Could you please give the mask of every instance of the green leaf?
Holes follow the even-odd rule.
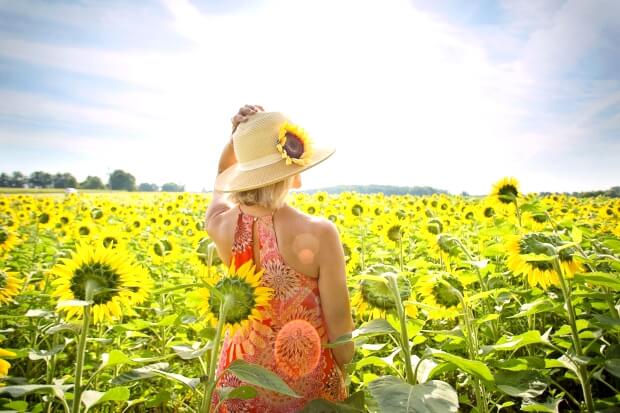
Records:
[[[605,361],[605,369],[610,373],[615,376],[615,377],[620,378],[620,359],[610,359]]]
[[[549,342],[547,336],[548,332],[543,336],[541,336],[540,332],[536,330],[530,330],[525,333],[515,336],[510,337],[504,336],[494,345],[483,346],[482,349],[483,353],[486,354],[495,351],[514,351],[524,346],[535,344],[548,344]]]
[[[373,398],[377,403],[380,411],[392,413],[403,413],[417,412],[440,413],[457,412],[459,406],[457,393],[448,383],[441,381],[433,380],[423,384],[413,385],[409,384],[394,376],[384,376],[372,381],[369,385],[369,389]]]
[[[384,334],[390,334],[397,333],[397,329],[396,331],[387,320],[383,319],[374,319],[366,323],[365,323],[353,332],[353,337],[364,336],[370,336]]]
[[[64,350],[65,346],[63,343],[54,347],[50,350],[31,350],[28,355],[28,359],[35,361],[40,360],[44,360],[47,362],[51,360],[52,356],[56,355]]]
[[[492,313],[494,314],[489,314],[484,317],[480,319],[478,319],[474,322],[478,325],[480,325],[484,323],[496,320],[500,318],[500,315],[496,313]]]
[[[239,399],[244,400],[251,399],[257,396],[257,392],[255,388],[251,386],[245,385],[244,386],[234,387],[224,387],[219,389],[220,399],[221,401],[235,399]]]
[[[53,312],[47,310],[39,309],[29,309],[24,316],[27,317],[35,318],[42,317],[47,317],[54,314]]]
[[[521,411],[530,412],[540,412],[555,413],[559,413],[559,405],[562,401],[562,399],[548,399],[545,403],[541,403],[533,401],[525,398],[521,406]]]
[[[248,363],[239,359],[232,362],[226,370],[234,375],[243,382],[283,394],[289,396],[299,398],[301,397],[294,392],[279,376],[267,369],[261,366]]]
[[[610,289],[615,292],[620,291],[620,276],[617,274],[613,274],[602,272],[594,272],[590,273],[583,273],[576,274],[574,278],[574,282],[583,283],[587,283],[591,284],[595,286],[601,286],[606,287]]]
[[[114,385],[120,385],[128,383],[133,381],[137,381],[146,379],[151,378],[157,375],[156,370],[168,368],[169,364],[164,362],[153,364],[139,368],[135,368],[112,379],[111,383]]]
[[[196,389],[200,382],[200,379],[196,378],[190,378],[180,374],[167,372],[160,370],[153,370],[158,376],[163,377],[169,380],[177,382],[187,387],[192,390],[196,390]]]
[[[529,357],[517,358],[511,359],[500,362],[496,364],[497,367],[504,370],[515,371],[525,371],[533,369],[541,369],[545,368],[545,362],[542,358],[534,356],[527,356]]]
[[[461,370],[486,382],[491,383],[495,380],[487,365],[477,360],[471,360],[439,350],[429,348],[427,351],[435,358],[451,363]]]
[[[534,370],[528,371],[513,371],[509,372],[505,371],[501,371],[495,374],[495,380],[498,388],[505,393],[513,397],[528,398],[534,398],[540,396],[546,389],[547,385],[542,375],[538,372]]]
[[[166,402],[170,400],[171,396],[171,393],[167,391],[164,390],[159,392],[154,397],[150,399],[145,402],[145,407],[148,409],[153,409],[151,408],[157,407]]]
[[[8,393],[11,398],[20,398],[25,395],[31,393],[54,393],[54,390],[58,390],[63,391],[73,387],[73,385],[16,385],[12,386],[0,386],[0,394]]]
[[[416,355],[411,356],[412,365],[414,370],[417,374],[416,378],[418,383],[425,383],[431,378],[431,374],[438,365],[438,363],[431,359],[425,358],[421,359]]]
[[[572,241],[577,245],[581,243],[583,238],[583,233],[576,225],[572,227],[571,237]]]
[[[322,399],[315,399],[308,403],[299,413],[363,413],[364,410],[354,406],[351,406],[345,403],[338,403],[329,401]]]
[[[19,400],[20,401],[14,401],[3,406],[5,408],[13,409],[14,411],[23,412],[27,410],[29,406],[27,402]]]
[[[544,312],[549,312],[554,310],[558,306],[547,298],[543,297],[536,300],[532,302],[524,304],[520,308],[520,312],[507,318],[517,318],[524,317]]]
[[[620,320],[603,314],[594,314],[593,316],[596,321],[595,324],[609,330],[614,330],[612,331],[620,332]]]
[[[120,350],[113,350],[109,353],[102,353],[102,364],[98,369],[102,369],[106,367],[110,367],[122,364],[134,364],[136,363],[132,360]]]
[[[81,331],[81,325],[76,323],[62,323],[60,324],[55,324],[41,330],[47,335],[52,335],[61,332],[68,332],[72,333],[76,335]]]
[[[173,351],[183,360],[190,360],[198,358],[204,355],[208,349],[209,349],[213,346],[210,344],[197,349],[187,346],[172,346]]]
[[[357,338],[360,337],[372,336],[384,334],[393,334],[397,332],[387,320],[383,319],[374,319],[364,324],[350,334],[346,334],[338,338],[333,342],[327,344],[323,347],[332,348],[345,343],[352,341]]]
[[[104,393],[96,391],[87,390],[82,393],[81,401],[86,407],[86,412],[92,407],[99,404],[103,403],[107,401],[127,401],[130,396],[130,390],[126,387],[116,387],[109,390]]]

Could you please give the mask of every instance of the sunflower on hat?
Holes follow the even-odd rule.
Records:
[[[284,122],[279,129],[279,134],[276,147],[282,156],[282,158],[286,160],[286,164],[289,165],[293,163],[302,166],[309,164],[313,152],[312,147],[312,142],[305,130],[300,127],[289,122]]]

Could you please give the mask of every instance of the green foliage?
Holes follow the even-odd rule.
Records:
[[[129,173],[122,170],[115,170],[110,176],[108,181],[108,185],[110,189],[115,190],[119,190],[134,191],[136,183],[135,181],[135,177]]]
[[[87,177],[84,181],[79,184],[80,189],[103,189],[106,187],[105,186],[99,177],[95,176],[87,176]]]
[[[185,190],[183,185],[181,185],[174,183],[170,183],[170,182],[162,185],[161,191],[164,192],[182,192]]]

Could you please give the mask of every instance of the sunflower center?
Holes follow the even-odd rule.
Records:
[[[440,305],[446,307],[452,307],[457,306],[460,302],[459,296],[454,290],[454,289],[462,291],[463,287],[459,280],[454,277],[443,277],[442,279],[447,282],[450,286],[446,285],[442,282],[436,282],[433,287],[432,291],[436,302]]]
[[[154,244],[153,249],[156,255],[162,257],[167,254],[172,250],[172,246],[170,242],[166,240],[160,240]]]
[[[493,208],[491,207],[486,207],[484,210],[484,216],[487,218],[493,217],[495,214],[495,212]]]
[[[378,282],[376,281],[365,280],[360,284],[363,299],[374,308],[387,311],[396,308],[396,303],[387,283]],[[397,277],[397,283],[401,300],[407,300],[410,296],[410,291],[411,287],[408,279],[404,277]]]
[[[112,298],[118,294],[118,289],[120,282],[120,275],[108,264],[97,262],[92,262],[87,264],[83,264],[75,270],[73,275],[70,288],[76,298],[80,300],[86,300],[86,288],[89,283],[96,286],[96,293],[92,300],[96,304],[103,304],[109,302]]]
[[[228,309],[226,316],[226,324],[234,324],[248,319],[256,305],[255,296],[255,289],[248,283],[244,280],[237,277],[227,277],[221,279],[214,287],[224,295],[231,298],[232,302]],[[212,295],[209,298],[209,305],[211,312],[219,317],[220,301]]]
[[[289,132],[285,133],[286,139],[282,149],[286,152],[289,157],[297,159],[301,158],[304,152],[304,144],[302,140],[297,136]]]
[[[9,235],[7,231],[2,228],[0,228],[0,245],[5,243],[8,239]]]
[[[82,236],[86,236],[90,234],[90,228],[89,228],[86,226],[81,226],[79,229],[79,234]]]
[[[49,222],[50,218],[49,214],[45,213],[41,213],[38,218],[38,222],[42,224],[46,224]]]
[[[507,184],[498,189],[498,197],[501,202],[505,204],[509,204],[513,202],[517,198],[518,194],[518,190],[513,184]]]
[[[109,248],[107,247],[114,248],[119,244],[117,243],[119,243],[117,238],[112,236],[105,236],[102,242],[104,246],[104,247]]]
[[[361,205],[357,204],[356,204],[352,206],[351,211],[354,216],[360,216],[363,212],[363,208]]]
[[[430,219],[427,226],[427,230],[431,233],[436,235],[440,234],[443,230],[443,226],[440,220],[436,218],[431,218],[433,219]]]
[[[393,242],[397,242],[401,239],[402,235],[401,230],[401,226],[399,225],[393,225],[388,229],[387,233],[387,237]]]

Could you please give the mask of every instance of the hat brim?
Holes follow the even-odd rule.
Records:
[[[221,192],[234,192],[245,191],[262,187],[281,181],[308,169],[320,163],[331,156],[335,152],[335,148],[325,147],[320,147],[313,150],[312,160],[309,164],[301,166],[295,164],[287,165],[284,159],[270,165],[253,170],[241,170],[236,163],[217,176],[215,183],[215,190]]]

